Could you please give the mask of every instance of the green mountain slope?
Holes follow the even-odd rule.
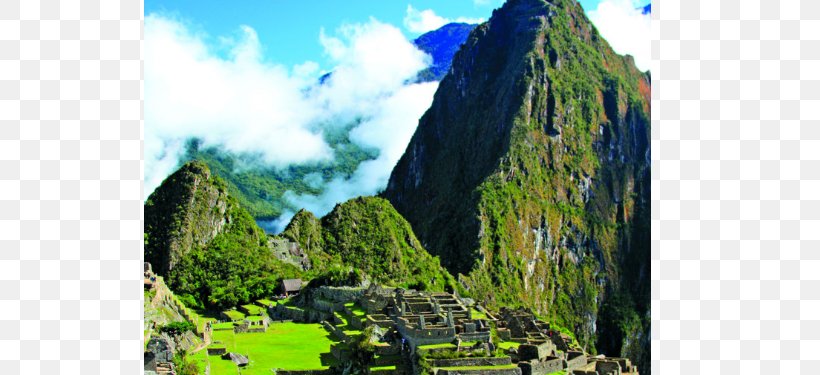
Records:
[[[323,185],[334,178],[350,178],[361,163],[378,158],[378,150],[363,148],[350,140],[348,133],[360,123],[354,121],[346,126],[330,127],[324,130],[324,138],[335,154],[332,160],[294,165],[284,168],[279,168],[265,164],[257,155],[239,154],[230,153],[214,147],[203,147],[197,139],[189,141],[182,159],[186,161],[197,160],[207,164],[212,171],[226,182],[227,191],[255,218],[261,220],[270,220],[278,218],[285,211],[295,212],[299,207],[293,207],[285,198],[284,193],[289,191],[297,195],[307,194],[312,195],[320,195],[323,191]]]
[[[477,27],[453,61],[453,68],[440,85],[431,108],[423,117],[407,149],[394,170],[384,195],[411,224],[422,242],[452,273],[462,273],[461,280],[472,296],[494,305],[525,305],[571,329],[590,351],[600,350],[608,355],[627,355],[643,369],[649,369],[649,128],[649,76],[637,70],[631,58],[616,55],[588,20],[575,0],[509,0],[488,22]]]
[[[373,197],[360,197],[338,205],[328,214],[320,220],[310,213],[303,210],[296,214],[281,236],[296,242],[310,254],[314,254],[311,260],[316,269],[328,269],[334,266],[352,267],[369,276],[372,281],[384,284],[409,287],[424,290],[453,290],[455,283],[453,278],[440,264],[438,259],[431,256],[422,246],[414,234],[410,225],[392,206],[386,199]]]
[[[278,279],[296,276],[300,272],[294,267],[276,259],[268,246],[267,237],[250,216],[227,191],[225,182],[213,175],[205,164],[198,162],[190,162],[168,177],[147,200],[144,206],[145,216],[145,261],[152,263],[155,272],[165,277],[169,287],[182,298],[192,304],[213,307],[230,307],[272,294]]]
[[[187,163],[163,182],[145,203],[145,261],[152,263],[155,272],[165,277],[169,287],[189,305],[212,308],[226,308],[273,295],[279,280],[283,278],[301,277],[307,280],[340,270],[353,269],[379,283],[428,290],[453,290],[456,280],[421,245],[410,226],[386,200],[374,197],[357,198],[336,206],[333,211],[320,220],[305,210],[298,212],[281,236],[267,236],[250,215],[228,191],[227,184],[212,173],[205,163],[195,161]],[[305,272],[276,258],[270,239],[281,237],[299,244],[311,260],[312,269]]]

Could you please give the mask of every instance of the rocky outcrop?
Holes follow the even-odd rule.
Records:
[[[326,270],[334,266],[354,269],[368,280],[396,285],[403,285],[422,290],[452,290],[456,280],[440,265],[439,260],[429,254],[416,237],[410,225],[393,207],[388,200],[377,197],[359,197],[336,205],[332,211],[320,219],[303,209],[294,217],[281,236],[295,242],[310,255],[314,268]]]
[[[144,206],[145,218],[145,260],[152,264],[157,274],[166,275],[192,247],[205,245],[223,231],[225,226],[231,219],[228,210],[227,192],[224,184],[215,180],[207,166],[199,162],[189,162],[166,179],[147,200]]]

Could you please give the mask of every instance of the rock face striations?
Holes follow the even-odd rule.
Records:
[[[410,223],[424,246],[455,274],[473,297],[498,305],[524,305],[575,331],[583,346],[612,355],[628,356],[644,369],[649,369],[649,219],[650,201],[649,112],[650,76],[636,69],[631,57],[616,55],[573,0],[509,0],[488,22],[477,27],[455,57],[449,74],[443,80],[429,109],[392,174],[384,195]]]
[[[209,169],[204,163],[192,162],[186,164],[166,179],[160,187],[149,197],[144,206],[145,220],[145,234],[151,238],[146,238],[145,253],[145,261],[150,262],[157,274],[166,275],[192,247],[205,245],[222,232],[225,226],[230,220],[227,193],[224,185],[213,178]]]
[[[214,308],[231,307],[271,295],[278,279],[298,276],[300,269],[276,258],[275,250],[262,230],[244,208],[240,207],[236,199],[228,194],[225,182],[212,174],[206,165],[200,162],[189,162],[166,179],[147,200],[144,205],[145,217],[145,261],[151,263],[156,273],[164,277],[170,288],[191,307],[207,307]]]

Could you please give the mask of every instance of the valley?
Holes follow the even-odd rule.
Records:
[[[575,0],[508,0],[488,21],[475,27],[461,26],[446,32],[467,38],[452,51],[451,65],[425,74],[443,74],[431,107],[425,114],[380,194],[341,199],[320,215],[281,202],[289,188],[318,194],[332,164],[278,171],[236,173],[240,158],[191,144],[188,161],[164,181],[145,201],[145,374],[233,374],[532,375],[563,374],[594,375],[648,374],[650,346],[649,221],[650,206],[649,109],[650,73],[637,70],[631,57],[616,54],[599,34]],[[341,168],[350,172],[374,155],[340,135],[335,144],[349,155]],[[276,235],[267,232],[257,223],[287,210],[295,213]]]

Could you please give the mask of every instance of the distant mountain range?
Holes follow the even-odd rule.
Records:
[[[478,25],[463,23],[450,23],[436,30],[426,33],[415,39],[413,43],[421,50],[432,56],[433,61],[431,66],[420,74],[420,79],[424,81],[439,81],[446,75],[450,68],[454,56],[471,32]]]
[[[266,166],[256,161],[252,156],[232,154],[216,147],[204,147],[195,139],[188,142],[182,163],[192,160],[199,160],[208,165],[214,174],[224,179],[230,192],[250,213],[254,217],[262,222],[266,230],[271,231],[282,229],[265,223],[276,219],[286,211],[295,212],[302,207],[292,207],[284,196],[287,191],[297,195],[322,195],[324,183],[337,178],[348,179],[362,162],[378,158],[379,150],[364,148],[350,140],[349,134],[359,123],[355,122],[333,127],[324,132],[325,141],[333,150],[335,157],[328,161],[299,165],[293,165],[283,169]],[[420,36],[413,42],[417,47],[432,56],[432,65],[419,73],[416,82],[440,81],[449,70],[454,55],[467,38],[476,25],[460,23],[452,23]],[[323,84],[332,76],[332,72],[319,77],[319,84]]]

